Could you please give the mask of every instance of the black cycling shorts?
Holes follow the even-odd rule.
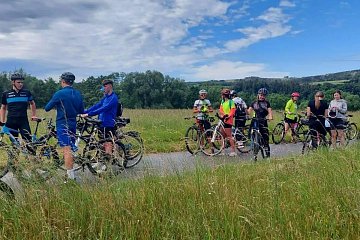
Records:
[[[296,117],[293,121],[293,119],[285,118],[285,122],[289,124],[292,124],[297,123],[297,119]]]
[[[331,128],[332,130],[336,129],[340,129],[341,130],[346,128],[346,122],[341,118],[329,118],[329,119],[332,124],[331,123]]]
[[[113,138],[114,135],[115,137],[115,128],[113,127],[100,127],[99,130],[99,137],[101,140],[108,139],[110,140],[108,141],[112,141],[109,139]]]

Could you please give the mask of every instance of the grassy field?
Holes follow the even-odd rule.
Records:
[[[257,163],[248,162],[241,164],[225,164],[211,169],[198,167],[195,171],[166,177],[152,176],[137,180],[105,181],[98,185],[88,186],[70,185],[52,186],[27,184],[25,198],[14,202],[0,199],[0,239],[7,239],[357,239],[360,235],[360,148],[358,144],[347,150],[326,151],[296,158],[274,159]]]

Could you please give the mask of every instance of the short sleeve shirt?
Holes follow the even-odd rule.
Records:
[[[29,103],[29,101],[33,101],[33,97],[29,90],[23,89],[19,90],[17,93],[14,89],[3,92],[2,97],[2,104],[7,106],[8,113],[7,117],[23,117],[27,118],[27,111]]]
[[[313,100],[308,103],[308,107],[310,107],[310,110],[314,115],[320,117],[318,116],[324,117],[325,113],[325,110],[328,109],[328,104],[323,100],[320,101],[320,107],[317,109],[316,110],[315,104],[315,100]]]
[[[261,101],[257,100],[252,103],[251,106],[253,108],[257,118],[266,118],[266,117],[268,114],[268,108],[271,108],[270,104],[267,100]]]
[[[196,100],[194,104],[194,108],[196,108],[200,111],[203,106],[206,107],[212,106],[211,105],[210,100],[206,99],[203,100],[199,99],[197,100]],[[206,117],[207,115],[201,112],[199,112],[196,117],[197,119],[202,120],[206,120]]]

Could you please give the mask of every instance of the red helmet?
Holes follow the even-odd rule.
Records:
[[[300,94],[297,92],[293,92],[291,95],[291,97],[300,97]]]

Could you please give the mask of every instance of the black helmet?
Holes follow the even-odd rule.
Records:
[[[265,88],[261,88],[258,90],[258,94],[261,94],[265,96],[268,94],[268,90]]]
[[[109,84],[113,85],[113,80],[109,79],[104,79],[102,82],[102,84],[103,86]]]
[[[236,96],[237,94],[238,93],[234,90],[231,90],[230,93],[231,96]]]
[[[24,80],[24,76],[20,73],[13,73],[11,76],[11,80],[13,81],[18,80]]]
[[[60,77],[60,79],[65,81],[66,82],[70,84],[74,84],[73,83],[75,80],[75,75],[73,73],[69,72],[64,72]]]

